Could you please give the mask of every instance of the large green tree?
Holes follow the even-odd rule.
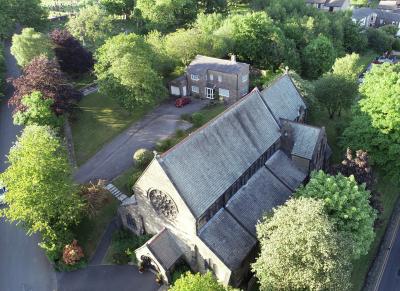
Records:
[[[307,77],[311,79],[317,78],[329,70],[332,66],[334,62],[336,57],[336,53],[331,41],[325,36],[320,35],[309,43],[305,48],[302,54],[303,70],[303,74]]]
[[[351,240],[351,249],[353,258],[358,258],[363,255],[367,254],[375,237],[373,226],[376,218],[376,212],[370,205],[369,200],[372,193],[365,189],[365,185],[358,185],[353,176],[347,177],[340,174],[332,176],[321,171],[312,173],[309,183],[296,191],[296,197],[302,197],[318,199],[323,201],[326,212],[338,231]]]
[[[47,35],[37,32],[32,28],[24,28],[20,34],[15,34],[12,38],[11,54],[16,58],[17,62],[21,67],[25,66],[34,58],[38,56],[42,55],[50,59],[54,56],[53,47],[52,43],[50,39]]]
[[[275,26],[270,17],[264,12],[255,12],[244,15],[236,15],[227,20],[227,21],[224,25],[229,27],[225,29],[230,33],[230,37],[234,44],[234,52],[242,59],[262,68],[276,68],[285,61],[286,38],[279,27]]]
[[[148,30],[157,30],[163,32],[170,32],[195,20],[198,10],[197,1],[191,0],[137,0],[136,8],[140,10],[141,14],[145,21]]]
[[[35,91],[30,94],[23,96],[21,102],[24,109],[20,111],[16,111],[13,116],[13,120],[15,124],[22,125],[48,125],[52,127],[56,127],[61,125],[62,119],[54,114],[52,107],[54,103],[54,99],[45,99],[41,92]]]
[[[162,79],[157,69],[157,64],[158,56],[154,54],[151,46],[145,42],[144,37],[134,34],[121,34],[109,39],[104,44],[96,53],[97,62],[95,66],[95,71],[101,91],[106,95],[117,99],[122,106],[131,111],[137,106],[148,104],[153,104],[166,96],[166,90],[163,84]]]
[[[335,75],[346,78],[347,79],[352,81],[357,82],[359,76],[363,69],[362,65],[360,65],[360,56],[355,53],[351,53],[353,54],[348,54],[343,57],[339,58],[336,59],[334,64],[332,68],[332,73]]]
[[[388,174],[397,180],[400,180],[400,161],[398,158],[400,154],[400,82],[400,64],[393,65],[387,64],[383,64],[378,66],[373,66],[372,70],[366,75],[363,83],[360,88],[361,98],[357,105],[353,110],[353,119],[349,126],[344,132],[342,142],[343,147],[349,147],[353,149],[366,149],[373,163]]]
[[[42,8],[40,0],[0,0],[0,39],[9,37],[15,29],[16,23],[26,27],[39,27],[43,24],[46,19],[47,15],[46,11]]]
[[[133,0],[100,0],[101,5],[103,5],[109,14],[116,15],[122,15],[126,17],[126,16],[131,14],[133,10],[135,5],[135,1]]]
[[[74,16],[70,17],[67,23],[67,27],[69,31],[73,36],[81,41],[84,45],[92,50],[102,45],[105,41],[111,34],[113,29],[112,21],[112,17],[106,14],[105,11],[96,5],[90,5],[80,9],[78,14]]]
[[[335,227],[325,212],[324,202],[308,198],[290,199],[286,204],[275,209],[272,216],[267,216],[257,226],[257,234],[261,247],[261,252],[252,267],[259,281],[262,290],[348,290],[351,268],[348,255],[347,240],[336,232]]]
[[[181,276],[173,285],[169,290],[172,291],[197,291],[201,290],[214,291],[227,291],[227,289],[218,282],[209,271],[203,275],[199,273],[193,274],[189,272]]]
[[[0,98],[3,97],[4,93],[3,91],[4,89],[6,74],[6,68],[4,52],[4,48],[2,44],[0,44]]]
[[[356,82],[345,77],[329,73],[324,75],[314,83],[314,94],[315,98],[319,101],[321,107],[325,107],[327,110],[330,118],[334,118],[335,114],[340,117],[342,109],[350,108],[354,101],[357,94],[358,86]]]
[[[32,125],[25,127],[15,146],[11,148],[8,158],[9,167],[0,176],[0,181],[9,189],[4,199],[9,206],[1,211],[9,222],[18,222],[26,230],[29,235],[39,232],[42,240],[40,244],[46,251],[50,259],[57,259],[63,246],[72,239],[71,227],[77,224],[80,218],[83,204],[72,181],[71,172],[66,153],[61,142],[53,130],[48,127]]]
[[[393,45],[395,41],[395,38],[391,35],[386,32],[386,31],[379,29],[371,28],[367,30],[368,42],[368,46],[373,49],[377,52],[380,53],[391,50]]]

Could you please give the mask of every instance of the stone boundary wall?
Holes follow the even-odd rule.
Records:
[[[382,274],[381,273],[385,263],[386,257],[390,251],[390,242],[392,238],[396,231],[397,225],[400,218],[400,198],[397,198],[396,205],[392,212],[391,216],[387,225],[386,231],[380,243],[380,246],[377,254],[370,268],[363,286],[363,291],[374,291],[378,290],[376,285],[380,282]]]

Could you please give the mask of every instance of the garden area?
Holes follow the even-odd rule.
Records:
[[[77,111],[73,113],[71,124],[76,157],[78,165],[81,165],[91,157],[105,144],[114,137],[120,133],[130,125],[144,116],[147,112],[148,108],[139,108],[132,113],[130,113],[121,107],[113,98],[108,98],[98,93],[94,93],[84,97],[79,103]]]

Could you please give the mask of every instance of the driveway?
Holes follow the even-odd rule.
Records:
[[[82,270],[60,274],[58,281],[59,281],[59,291],[139,291],[156,291],[159,287],[155,280],[154,274],[150,272],[145,272],[141,275],[135,266],[104,265],[105,266],[90,266]]]
[[[49,291],[56,290],[56,277],[52,267],[46,257],[43,251],[38,246],[38,236],[28,237],[22,229],[12,224],[10,224],[0,219],[0,291]],[[7,168],[6,157],[10,149],[21,129],[13,124],[11,110],[7,104],[8,99],[12,96],[13,90],[12,86],[9,84],[6,89],[6,96],[1,100],[0,109],[0,172],[2,172]],[[20,72],[13,57],[9,54],[10,44],[6,42],[6,55],[7,77],[15,77],[19,76]]]
[[[133,163],[132,157],[135,151],[140,148],[145,148],[149,149],[153,148],[158,140],[166,138],[170,136],[178,129],[187,129],[191,125],[180,118],[182,114],[191,114],[198,111],[206,105],[208,101],[202,100],[193,100],[192,103],[182,108],[177,108],[171,103],[165,103],[157,108],[140,121],[134,124],[107,144],[90,159],[77,170],[74,176],[77,182],[82,183],[97,179],[104,179],[111,180],[115,178],[131,167]]]

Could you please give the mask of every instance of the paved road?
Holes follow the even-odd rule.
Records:
[[[182,108],[177,108],[170,103],[162,105],[155,110],[138,123],[136,123],[107,144],[87,162],[79,168],[75,174],[75,181],[82,183],[97,179],[104,179],[111,180],[121,174],[132,166],[132,156],[135,151],[140,148],[153,148],[156,142],[169,136],[175,132],[179,128],[184,129],[190,126],[187,122],[183,122],[180,118],[182,114],[190,114],[199,110],[207,104],[207,101],[195,100],[192,103]]]
[[[140,274],[135,266],[122,266],[110,265],[108,266],[90,266],[83,270],[80,270],[68,273],[61,274],[59,278],[59,291],[156,291],[159,287],[155,281],[155,277],[153,273],[147,272]]]
[[[378,290],[381,291],[400,291],[400,228],[398,223],[397,225],[397,232],[395,236],[395,239],[392,246],[390,251],[388,260],[385,266],[385,268]]]
[[[49,262],[45,256],[43,251],[37,245],[38,240],[37,236],[28,237],[23,230],[0,219],[0,291],[41,291],[56,290],[56,276]],[[6,89],[6,96],[2,101],[0,107],[0,171],[4,171],[7,166],[5,162],[5,156],[8,152],[21,128],[14,126],[12,122],[11,111],[7,104],[7,100],[12,94],[12,86],[8,85]],[[9,53],[9,44],[6,44],[7,53],[6,51],[7,77],[17,77],[20,73],[14,59]]]

